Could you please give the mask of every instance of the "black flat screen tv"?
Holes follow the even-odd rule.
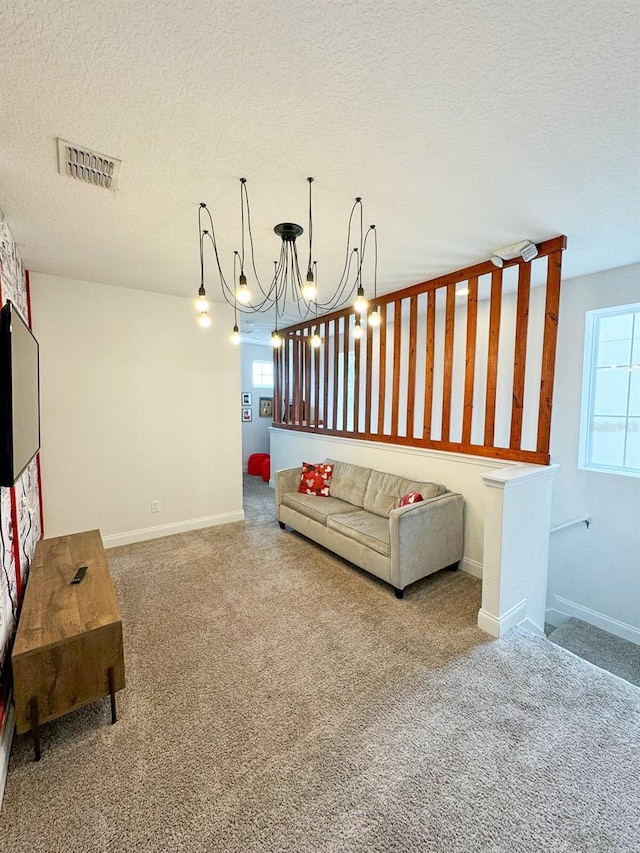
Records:
[[[0,486],[13,486],[40,448],[39,358],[39,344],[14,304],[8,301],[0,310]]]

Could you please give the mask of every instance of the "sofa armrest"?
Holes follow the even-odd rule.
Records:
[[[396,588],[401,589],[414,581],[460,560],[463,555],[463,512],[464,500],[462,495],[448,492],[443,495],[412,505],[392,510],[390,514],[391,582]]]
[[[276,514],[278,517],[279,507],[282,501],[283,495],[292,492],[297,492],[299,487],[302,468],[303,467],[299,466],[295,468],[282,469],[275,472],[275,498]]]

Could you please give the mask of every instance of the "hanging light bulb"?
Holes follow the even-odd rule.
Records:
[[[195,304],[197,309],[199,313],[206,312],[208,308],[208,302],[206,298],[206,294],[205,289],[203,285],[201,285],[198,291],[198,297]]]
[[[319,348],[322,344],[322,338],[315,332],[310,338],[310,343],[311,347],[315,348]]]
[[[380,326],[381,322],[381,317],[378,305],[374,305],[374,307],[369,316],[368,321],[370,327],[376,327]]]
[[[361,314],[366,313],[368,307],[368,303],[364,295],[364,289],[361,284],[357,290],[357,297],[354,306],[356,311]]]
[[[356,315],[355,323],[353,331],[353,337],[356,339],[360,339],[363,334],[363,330],[361,324],[360,317]]]
[[[245,275],[242,272],[239,277],[239,284],[238,288],[236,292],[236,297],[237,301],[243,304],[247,304],[250,302],[251,296],[249,289],[247,285],[247,280]]]
[[[310,268],[307,275],[305,284],[302,291],[302,295],[307,301],[311,301],[315,299],[317,291],[315,284],[313,272]]]
[[[200,312],[198,319],[198,323],[201,327],[205,328],[210,326],[211,320],[206,310]]]
[[[232,333],[230,337],[232,344],[236,345],[240,344],[240,339],[241,341],[238,325],[234,325]]]
[[[277,329],[271,333],[271,344],[274,349],[279,349],[282,343],[282,339]]]

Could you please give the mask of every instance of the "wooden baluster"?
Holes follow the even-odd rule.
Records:
[[[387,308],[386,304],[380,304],[381,323],[379,329],[379,390],[378,413],[378,420],[377,435],[384,435],[385,409],[386,366],[386,326]]]
[[[346,432],[348,420],[347,414],[348,404],[348,385],[349,367],[348,362],[350,339],[350,325],[351,315],[347,315],[344,319],[343,350],[342,402],[342,421],[341,428],[342,432]]]
[[[441,440],[446,442],[450,441],[451,408],[453,368],[453,359],[455,312],[455,283],[447,284],[446,301],[445,326],[443,380],[443,393],[442,426]]]
[[[300,336],[297,332],[294,337],[294,349],[293,353],[294,373],[294,425],[300,426],[302,418],[301,413],[302,407],[301,403],[303,384],[301,351],[300,344]]]
[[[354,433],[360,433],[360,372],[361,350],[361,339],[354,339],[354,414],[353,429]],[[362,329],[364,334],[368,334],[366,323],[366,314],[361,316]]]
[[[436,292],[433,288],[427,295],[426,338],[425,371],[425,403],[424,405],[423,438],[429,440],[431,436],[432,417],[434,374],[435,332],[436,306]]]
[[[392,414],[391,434],[397,437],[399,430],[399,399],[400,387],[401,365],[400,361],[401,355],[402,323],[402,300],[395,300],[394,307],[393,342],[394,346],[393,357],[392,405]]]
[[[365,387],[365,402],[364,425],[364,432],[366,436],[371,435],[373,428],[371,421],[372,407],[372,368],[373,346],[374,329],[369,326],[367,330],[366,349],[366,364]]]
[[[559,315],[562,251],[558,251],[548,255],[548,262],[545,307],[545,315],[543,339],[538,427],[537,436],[537,451],[548,456],[549,452],[552,405],[554,380],[557,333]]]
[[[319,425],[320,419],[319,409],[320,405],[320,347],[316,347],[313,351],[314,379],[314,394],[313,417],[312,426],[317,429]],[[314,333],[322,337],[321,332],[321,325],[319,324],[314,327]]]
[[[302,420],[308,427],[311,422],[311,346],[309,339],[311,331],[311,326],[307,330],[307,334],[302,336],[302,342],[304,361],[304,396],[302,399]]]
[[[473,407],[473,399],[475,372],[475,363],[477,328],[478,276],[470,278],[468,283],[469,291],[467,299],[466,357],[465,381],[464,390],[464,402],[462,432],[462,445],[471,445],[471,438]]]
[[[330,372],[328,339],[329,337],[329,322],[324,322],[323,327],[322,360],[323,368],[323,398],[322,421],[325,429],[329,429],[329,384]]]
[[[280,373],[281,369],[279,350],[274,348],[273,351],[274,373],[274,394],[272,412],[273,423],[277,424],[281,422],[281,377]]]
[[[516,315],[512,408],[510,439],[510,449],[520,449],[521,443],[524,403],[524,395],[526,368],[526,357],[530,293],[531,263],[523,262],[519,268]]]
[[[485,412],[484,435],[484,446],[493,447],[495,432],[495,419],[497,384],[497,376],[501,311],[502,287],[502,269],[492,270],[491,284],[489,326]]]
[[[283,361],[284,365],[284,392],[283,421],[287,423],[291,423],[292,414],[291,407],[290,384],[290,349],[292,345],[291,339],[288,335],[283,337],[282,346],[284,350],[284,357]]]
[[[333,401],[332,424],[332,429],[337,430],[338,428],[337,414],[338,410],[338,388],[339,384],[338,380],[340,324],[340,318],[336,318],[334,321],[333,376]]]
[[[406,435],[410,437],[414,437],[415,427],[415,399],[417,344],[417,321],[418,311],[417,296],[413,295],[410,299],[409,345],[408,385],[407,392],[407,410]]]

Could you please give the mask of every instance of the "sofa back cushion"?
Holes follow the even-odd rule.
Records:
[[[349,503],[362,509],[365,494],[370,477],[372,473],[371,469],[343,462],[327,459],[324,463],[333,465],[333,469],[329,489],[330,496]]]
[[[389,517],[391,511],[397,507],[399,499],[410,492],[419,492],[424,501],[444,494],[447,490],[443,485],[435,483],[414,481],[392,474],[380,472],[373,470],[369,479],[363,502],[363,508],[369,512],[382,516]]]

